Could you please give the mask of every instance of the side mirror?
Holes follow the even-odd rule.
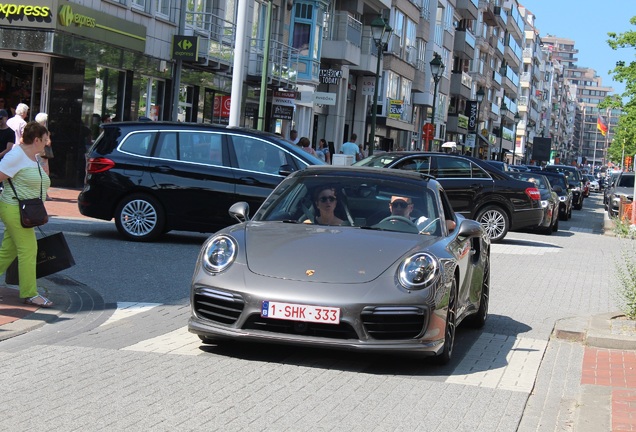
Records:
[[[249,220],[249,204],[246,202],[237,202],[230,207],[229,211],[229,215],[233,217],[240,223],[244,222]]]
[[[468,237],[481,236],[483,228],[477,221],[466,219],[461,221],[457,235],[463,237]]]
[[[280,166],[278,173],[282,176],[288,176],[293,172],[295,171],[293,167],[291,165],[287,164]]]

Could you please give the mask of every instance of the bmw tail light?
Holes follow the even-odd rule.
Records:
[[[529,196],[530,199],[539,201],[542,198],[538,189],[534,187],[530,187],[525,190],[526,195]]]
[[[115,163],[111,160],[107,158],[101,157],[95,158],[89,158],[87,161],[86,172],[89,174],[94,174],[104,172],[109,170],[115,166]]]

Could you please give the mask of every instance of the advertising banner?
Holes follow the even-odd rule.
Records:
[[[390,99],[389,113],[388,117],[392,119],[400,119],[402,115],[403,111],[403,102],[404,101],[400,100]]]

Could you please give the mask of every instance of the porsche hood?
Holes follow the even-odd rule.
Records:
[[[326,283],[364,283],[375,279],[410,251],[415,249],[419,250],[438,239],[430,236],[360,229],[347,227],[252,222],[245,225],[245,255],[249,270],[262,276],[309,282]]]

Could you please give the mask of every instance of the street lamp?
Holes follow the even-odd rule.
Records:
[[[513,144],[513,155],[512,162],[513,166],[515,164],[516,148],[517,134],[516,136],[517,130],[517,125],[521,117],[517,111],[514,116],[514,124],[513,141],[512,146]]]
[[[378,16],[370,24],[374,42],[378,50],[377,59],[377,64],[375,80],[374,94],[372,108],[371,130],[370,130],[368,143],[369,143],[368,155],[372,156],[375,143],[375,134],[377,115],[377,106],[379,87],[379,78],[381,62],[384,48],[387,44],[391,34],[392,29],[382,17]]]
[[[433,54],[433,58],[430,63],[431,72],[434,82],[434,89],[433,98],[432,115],[431,122],[433,126],[433,141],[434,139],[436,130],[435,123],[435,115],[438,84],[440,80],[444,70],[445,66],[443,63],[439,54],[434,52]]]
[[[508,110],[506,105],[503,101],[500,110],[500,115],[501,119],[500,126],[500,138],[499,161],[503,161],[503,131],[504,117],[507,111]]]
[[[473,149],[473,157],[478,157],[478,151],[479,141],[477,136],[479,133],[479,126],[480,108],[482,103],[485,96],[484,90],[480,87],[476,93],[477,107],[477,117],[475,123],[475,145]]]

